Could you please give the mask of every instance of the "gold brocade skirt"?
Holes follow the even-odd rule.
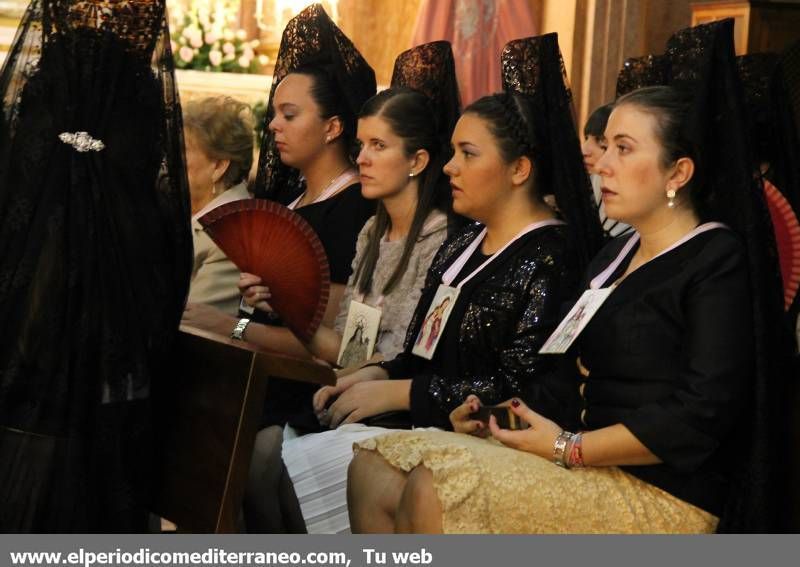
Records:
[[[419,430],[387,434],[357,442],[353,448],[377,451],[391,465],[407,472],[420,464],[432,471],[435,486],[443,511],[443,529],[447,533],[706,533],[714,531],[718,522],[717,517],[629,474],[616,467],[603,467],[567,470],[533,454],[508,448],[495,441],[437,430]]]

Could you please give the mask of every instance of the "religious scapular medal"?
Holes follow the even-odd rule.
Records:
[[[455,288],[450,285],[458,275],[486,237],[487,229],[482,231],[447,270],[442,277],[442,281],[424,319],[413,348],[412,353],[428,360],[432,359],[439,341],[462,287],[496,258],[500,256],[508,247],[528,233],[542,227],[565,224],[561,220],[550,219],[529,224],[499,250],[493,254],[471,273],[458,283]]]
[[[362,364],[372,357],[378,335],[382,313],[381,309],[373,307],[358,301],[352,300],[349,306],[347,319],[343,333],[341,345],[337,360],[338,365],[344,368]]]
[[[432,359],[444,328],[459,294],[459,288],[440,284],[429,309],[424,319],[413,348],[412,353],[428,360]]]
[[[616,287],[616,284],[606,287],[602,287],[616,270],[638,242],[640,238],[639,233],[634,233],[611,264],[590,282],[590,289],[586,290],[567,315],[561,322],[539,351],[540,354],[558,354],[565,353],[594,316]],[[646,262],[648,263],[678,247],[698,235],[709,230],[728,227],[721,223],[711,222],[700,225],[682,238]]]
[[[614,287],[586,290],[567,315],[561,322],[539,351],[540,354],[556,354],[565,353],[612,292]]]

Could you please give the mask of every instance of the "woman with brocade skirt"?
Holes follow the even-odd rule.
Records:
[[[519,399],[511,401],[512,412],[531,427],[522,431],[502,430],[492,416],[488,425],[493,441],[437,431],[387,435],[362,442],[350,472],[352,526],[362,531],[538,533],[768,531],[779,529],[779,496],[788,483],[775,463],[785,409],[780,407],[788,359],[788,335],[781,334],[779,289],[773,284],[776,268],[764,251],[770,239],[762,202],[756,203],[738,82],[733,65],[732,20],[682,31],[669,41],[674,86],[640,89],[618,100],[605,132],[609,147],[596,165],[603,178],[603,199],[610,216],[629,222],[638,232],[610,242],[590,264],[585,285],[589,288],[574,309],[579,309],[586,297],[599,298],[588,323],[568,351],[564,374],[578,381],[582,405],[578,421],[553,419]],[[450,415],[456,429],[467,433],[477,401],[469,400]]]

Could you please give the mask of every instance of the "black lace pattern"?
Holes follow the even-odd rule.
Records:
[[[287,74],[302,66],[317,66],[325,70],[332,77],[340,91],[346,106],[346,115],[343,119],[350,122],[351,130],[355,130],[356,117],[365,101],[376,93],[376,81],[374,71],[352,43],[329,17],[320,4],[312,4],[289,22],[284,30],[276,60],[264,123],[255,189],[255,197],[273,199],[287,205],[303,191],[299,171],[283,164],[273,136],[268,127],[275,115],[272,104],[277,87]],[[355,160],[356,150],[355,145],[351,149],[351,157]]]
[[[442,122],[437,130],[451,134],[460,115],[461,105],[451,44],[446,41],[436,41],[417,46],[401,53],[395,60],[391,81],[392,86],[401,86],[416,90],[426,95],[436,111],[434,115]]]
[[[107,420],[127,414],[121,407],[144,407],[157,372],[171,352],[186,297],[192,260],[188,191],[184,160],[181,116],[163,0],[99,1],[34,0],[27,10],[0,77],[5,104],[0,131],[0,318],[3,326],[0,355],[0,509],[17,511],[0,517],[0,524],[10,530],[100,530],[86,522],[103,521],[104,514],[93,506],[102,500],[105,511],[130,507],[130,495],[121,494],[126,481],[117,476],[115,494],[94,495],[91,488],[102,467],[85,468],[93,458],[118,458],[122,445],[136,437],[126,422],[124,434]],[[18,504],[27,500],[31,507],[20,510]],[[88,511],[81,519],[70,514]],[[94,141],[83,147],[80,139]]]
[[[520,92],[533,100],[537,145],[543,152],[540,159],[551,161],[552,187],[539,189],[545,194],[553,193],[558,208],[573,236],[581,270],[585,267],[603,243],[603,235],[589,177],[584,166],[576,127],[572,96],[558,44],[557,34],[552,33],[540,36],[515,40],[505,46],[501,55],[502,81],[504,91]]]
[[[618,75],[616,89],[616,94],[617,98],[640,88],[667,84],[667,61],[665,57],[653,54],[640,57],[635,57],[626,59]]]

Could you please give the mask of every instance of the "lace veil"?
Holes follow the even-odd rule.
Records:
[[[121,446],[137,437],[132,433],[124,440],[112,423],[150,397],[151,383],[173,345],[187,292],[192,259],[188,187],[184,165],[181,117],[163,0],[33,0],[25,14],[0,75],[3,109],[0,121],[0,400],[0,520],[1,531],[131,530],[126,511],[135,508],[124,477],[134,469],[112,461],[122,454]]]
[[[511,41],[504,47],[501,56],[503,90],[517,92],[530,97],[534,106],[534,129],[539,142],[538,146],[543,153],[541,159],[549,160],[552,165],[552,190],[559,210],[573,236],[573,240],[582,271],[603,243],[603,234],[594,200],[590,181],[585,169],[575,123],[571,92],[559,48],[557,34],[550,34]]]
[[[669,64],[669,84],[688,93],[692,100],[690,116],[683,126],[683,134],[698,150],[704,167],[695,173],[707,207],[704,220],[723,221],[744,239],[750,269],[755,332],[755,371],[747,417],[740,420],[732,438],[735,442],[734,450],[739,467],[734,472],[729,501],[718,528],[722,532],[772,532],[781,528],[781,492],[789,486],[779,462],[781,433],[786,431],[785,417],[787,412],[782,402],[786,397],[791,339],[783,320],[783,302],[775,239],[760,180],[754,173],[753,151],[747,123],[744,91],[736,66],[733,37],[733,19],[728,19],[679,31],[668,40],[666,54]]]
[[[401,53],[395,60],[390,86],[409,88],[425,94],[430,102],[432,115],[436,121],[436,126],[442,149],[437,163],[432,163],[428,166],[441,170],[450,157],[450,138],[461,113],[461,104],[451,44],[446,41],[436,41],[417,46]],[[467,220],[453,212],[451,193],[447,176],[440,172],[434,201],[437,207],[448,213],[450,233],[467,224]]]
[[[298,170],[282,164],[273,136],[268,127],[275,115],[272,104],[277,86],[293,70],[306,66],[320,67],[331,77],[339,90],[346,112],[342,118],[349,126],[350,131],[355,132],[356,117],[364,102],[376,93],[376,83],[374,71],[352,43],[329,17],[320,4],[312,4],[289,22],[284,30],[276,61],[266,112],[255,189],[255,197],[272,199],[284,203],[290,202],[302,192],[302,183]],[[356,153],[354,145],[350,150],[354,160]]]
[[[665,57],[660,55],[646,55],[648,56],[630,58],[625,61],[621,70],[618,75],[616,90],[616,94],[617,98],[640,88],[650,86],[663,85],[667,83],[667,61]]]

